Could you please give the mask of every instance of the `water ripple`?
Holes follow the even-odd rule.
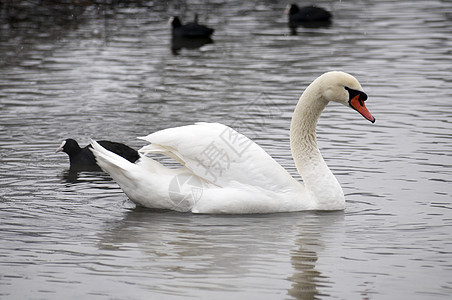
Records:
[[[103,298],[229,298],[233,296],[264,299],[381,298],[441,299],[448,297],[452,289],[451,201],[451,153],[450,20],[448,13],[452,9],[448,1],[358,1],[318,2],[332,11],[335,17],[330,27],[297,29],[297,35],[290,35],[283,12],[286,2],[230,1],[226,4],[214,1],[164,2],[141,1],[117,6],[89,6],[71,12],[78,16],[64,25],[58,17],[35,18],[41,8],[28,19],[0,25],[0,117],[0,239],[1,297],[61,299],[61,295]],[[203,121],[216,121],[235,126],[255,140],[298,179],[287,139],[291,114],[301,91],[319,74],[334,68],[354,73],[369,96],[368,106],[377,119],[375,124],[368,123],[355,112],[338,105],[329,105],[318,125],[318,138],[322,153],[344,189],[348,205],[345,212],[318,212],[255,216],[197,216],[135,208],[111,178],[102,172],[70,172],[66,155],[54,151],[69,136],[86,145],[91,137],[123,142],[137,149],[144,144],[135,138],[161,129]],[[197,11],[201,21],[215,28],[214,42],[197,49],[181,49],[177,56],[172,53],[167,17],[177,14],[190,21]]]

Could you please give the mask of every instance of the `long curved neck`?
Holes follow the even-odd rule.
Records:
[[[298,171],[302,177],[305,186],[314,196],[320,207],[330,206],[333,209],[343,209],[345,202],[342,190],[337,180],[326,164],[319,150],[316,137],[316,128],[318,120],[323,110],[328,103],[321,95],[319,91],[311,84],[301,96],[296,107],[292,118],[290,130],[290,142],[293,158]]]

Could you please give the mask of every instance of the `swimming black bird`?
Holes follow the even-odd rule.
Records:
[[[297,23],[320,22],[327,22],[331,21],[332,15],[331,13],[324,9],[316,6],[307,6],[299,8],[297,4],[292,4],[287,6],[286,12],[288,15],[289,23]]]
[[[214,29],[213,29],[201,24],[198,24],[197,15],[195,15],[194,21],[183,25],[179,18],[180,17],[175,16],[170,19],[170,23],[172,26],[172,33],[173,37],[196,38],[208,38],[214,33]]]
[[[97,164],[96,160],[93,154],[90,149],[91,145],[81,148],[77,142],[73,139],[69,138],[62,142],[60,146],[55,152],[64,152],[68,154],[70,162],[70,168],[80,170],[100,170],[100,168]],[[139,159],[140,157],[137,151],[124,144],[116,142],[106,141],[99,141],[98,143],[107,149],[123,157],[133,163]]]

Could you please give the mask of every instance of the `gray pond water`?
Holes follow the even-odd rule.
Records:
[[[237,299],[449,299],[452,289],[452,84],[451,63],[452,3],[448,1],[316,1],[335,15],[330,27],[298,28],[297,35],[289,34],[284,13],[286,1],[211,1],[163,2],[141,1],[140,5],[46,7],[1,13],[0,39],[0,298],[8,299],[183,299],[188,298]],[[67,155],[54,152],[64,138],[73,137],[86,146],[90,138],[121,141],[137,149],[145,144],[135,138],[161,129],[204,121],[221,122],[235,127],[251,137],[297,177],[289,149],[288,132],[291,114],[301,92],[313,79],[328,70],[345,70],[358,78],[369,97],[367,105],[377,120],[373,125],[354,111],[338,105],[328,106],[319,123],[318,137],[323,155],[344,189],[348,207],[342,212],[308,212],[246,216],[197,215],[136,209],[108,175],[101,172],[69,172]],[[187,21],[197,12],[200,21],[215,28],[214,42],[197,49],[172,49],[168,17],[177,14]],[[59,8],[50,16],[41,15]]]

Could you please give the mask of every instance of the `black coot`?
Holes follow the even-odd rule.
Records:
[[[66,139],[55,152],[64,152],[68,154],[70,161],[70,169],[89,169],[96,170],[100,169],[96,162],[95,158],[93,154],[90,149],[91,145],[81,148],[77,142],[73,139]],[[104,148],[121,156],[133,163],[138,160],[140,156],[137,151],[124,144],[115,142],[107,141],[99,141],[98,143]]]
[[[315,6],[307,6],[299,8],[296,4],[292,4],[287,6],[286,11],[288,18],[288,27],[290,28],[292,36],[297,34],[297,27],[300,26],[310,28],[328,27],[331,24],[332,14],[326,10],[322,8]]]
[[[289,20],[289,23],[294,23],[317,22],[327,22],[331,21],[332,16],[330,12],[320,7],[314,6],[307,6],[299,8],[297,4],[292,4],[287,7],[287,12]]]
[[[198,24],[197,17],[196,15],[194,22],[186,23],[188,24],[183,25],[178,16],[173,16],[170,20],[172,27],[172,33],[173,37],[196,38],[209,38],[213,34],[214,30],[213,29],[201,24]]]

